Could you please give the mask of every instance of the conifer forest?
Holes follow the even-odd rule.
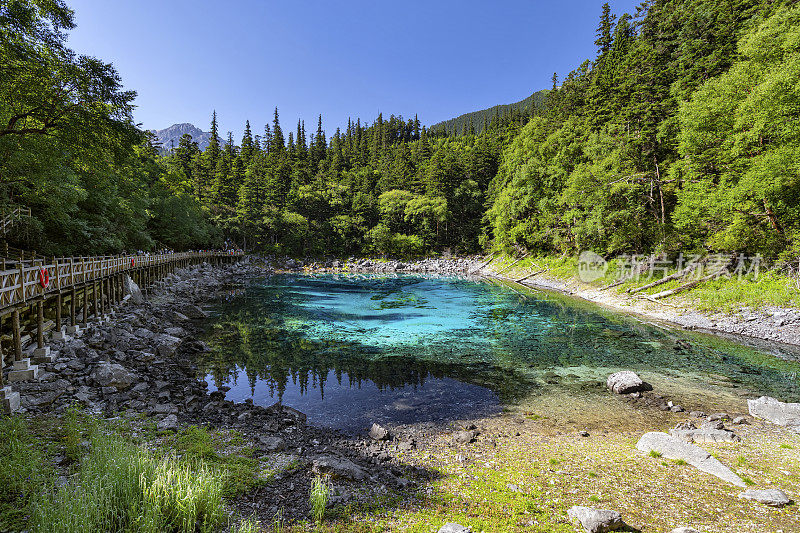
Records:
[[[377,115],[370,123],[357,118],[332,126],[321,115],[295,124],[282,124],[278,106],[269,125],[246,124],[241,140],[218,131],[216,112],[210,115],[211,143],[202,152],[188,134],[174,147],[160,146],[132,121],[134,91],[126,89],[114,66],[99,59],[78,55],[67,46],[67,34],[74,25],[73,13],[63,2],[24,1],[0,2],[0,20],[4,29],[0,51],[0,204],[30,207],[32,214],[10,244],[52,254],[219,246],[227,239],[248,250],[303,256],[381,255],[399,257],[495,250],[561,255],[591,249],[601,254],[673,252],[680,249],[764,254],[775,261],[787,261],[800,255],[800,9],[794,0],[648,0],[632,13],[614,14],[606,3],[599,12],[595,56],[577,63],[570,73],[553,73],[551,86],[516,106],[501,106],[428,127],[414,117]]]

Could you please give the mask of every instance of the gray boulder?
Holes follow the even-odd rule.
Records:
[[[747,486],[742,479],[731,470],[703,449],[695,445],[687,443],[677,438],[662,432],[649,432],[642,436],[636,445],[637,449],[645,453],[656,452],[668,459],[681,459],[700,470],[735,485],[743,488]]]
[[[140,304],[144,303],[144,298],[142,293],[138,285],[132,280],[130,276],[125,276],[123,279],[123,286],[125,295],[129,295],[131,300],[136,304]]]
[[[739,494],[739,498],[751,500],[773,507],[782,507],[789,504],[791,501],[789,497],[782,491],[778,489],[773,489],[759,490],[749,489]]]
[[[673,429],[669,431],[670,435],[681,439],[690,443],[705,443],[740,442],[741,438],[731,431],[716,429]]]
[[[604,533],[622,528],[625,525],[620,514],[616,511],[577,506],[572,506],[567,513],[570,520],[577,520],[587,533]]]
[[[689,527],[679,527],[674,529],[669,533],[700,533],[699,531],[693,528]]]
[[[157,352],[159,356],[164,357],[173,357],[182,339],[166,334],[164,334],[157,337],[155,340],[157,347]]]
[[[279,437],[269,436],[263,436],[259,439],[261,443],[264,450],[268,452],[276,452],[283,451],[286,447],[286,443],[283,439]]]
[[[466,444],[471,443],[475,441],[478,434],[478,432],[474,430],[463,430],[465,431],[460,431],[454,434],[454,441],[458,444]]]
[[[750,415],[759,418],[767,420],[775,424],[786,426],[800,426],[800,403],[785,403],[771,397],[763,396],[755,400],[751,399],[747,401]]]
[[[644,391],[653,389],[649,385],[642,381],[640,377],[635,372],[629,371],[621,371],[610,375],[607,379],[607,387],[613,392],[619,394],[625,394]]]
[[[183,305],[178,308],[178,312],[192,319],[199,319],[206,318],[207,314],[201,309],[197,306],[189,303]]]
[[[369,435],[372,439],[378,441],[387,440],[389,437],[389,431],[385,428],[374,422],[371,428],[370,427]]]
[[[441,527],[436,533],[472,533],[472,530],[469,528],[456,523],[447,523]]]
[[[343,458],[338,458],[331,456],[324,456],[313,460],[312,471],[317,474],[328,474],[335,477],[356,481],[360,481],[369,477],[366,470],[347,459]]]
[[[167,317],[171,320],[175,322],[184,322],[189,320],[189,318],[184,314],[174,310],[169,312],[168,311]]]
[[[102,362],[92,371],[91,376],[94,383],[100,387],[113,387],[118,390],[122,390],[127,388],[136,381],[136,375],[130,372],[120,364],[106,362]]]
[[[159,431],[176,430],[178,426],[178,422],[177,415],[173,414],[169,414],[156,424]]]

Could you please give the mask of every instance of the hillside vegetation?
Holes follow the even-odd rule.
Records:
[[[434,124],[429,129],[434,132],[450,135],[471,135],[483,133],[491,128],[493,122],[497,124],[503,120],[518,121],[524,124],[533,116],[542,111],[549,90],[541,90],[522,100],[511,104],[497,105],[483,110],[466,113],[454,118]]]
[[[191,136],[183,136],[172,153],[160,157],[150,137],[131,123],[132,92],[124,91],[113,67],[95,59],[77,56],[65,47],[64,32],[72,27],[72,13],[59,1],[22,0],[0,5],[0,14],[11,38],[0,40],[0,203],[32,206],[33,219],[12,237],[12,244],[49,252],[112,251],[131,248],[210,246],[228,237],[249,249],[300,255],[379,254],[409,256],[443,252],[468,253],[491,249],[514,253],[571,254],[590,248],[607,257],[621,253],[733,252],[763,255],[782,264],[796,263],[800,225],[800,93],[800,8],[792,1],[748,0],[649,0],[635,13],[615,15],[604,5],[596,33],[597,55],[553,83],[553,90],[533,94],[534,112],[497,113],[475,125],[472,113],[456,119],[462,126],[426,128],[416,119],[380,115],[370,124],[357,119],[327,136],[320,116],[313,132],[302,122],[284,130],[276,107],[273,122],[257,133],[247,123],[242,140],[221,139],[214,114],[209,147],[201,151]]]

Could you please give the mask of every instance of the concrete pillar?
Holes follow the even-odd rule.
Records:
[[[14,347],[15,351],[13,369],[9,374],[8,380],[12,382],[17,381],[22,381],[34,379],[38,376],[38,366],[30,364],[30,358],[22,358],[22,353],[19,318],[19,309],[15,309],[12,313],[12,322],[14,341]]]
[[[0,412],[8,413],[9,414],[17,411],[20,407],[20,397],[19,393],[12,390],[10,386],[6,386],[3,381],[2,366],[0,364]],[[2,361],[2,348],[0,348],[0,361]]]

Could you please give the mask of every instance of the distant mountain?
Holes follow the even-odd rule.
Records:
[[[188,133],[192,136],[193,141],[197,143],[200,149],[203,150],[208,146],[212,135],[208,132],[204,132],[195,126],[189,123],[182,123],[173,125],[161,130],[151,130],[156,135],[161,146],[161,150],[168,153],[172,147],[174,141],[174,148],[178,147],[181,136]]]
[[[522,114],[526,112],[531,115],[535,109],[543,105],[547,94],[550,90],[541,90],[534,93],[530,96],[518,102],[502,105],[497,105],[486,109],[463,114],[455,118],[440,122],[431,126],[430,131],[440,131],[444,128],[448,134],[461,134],[465,124],[468,126],[471,121],[476,133],[480,133],[483,129],[484,121],[491,123],[493,117],[498,114],[501,118],[513,114]]]

